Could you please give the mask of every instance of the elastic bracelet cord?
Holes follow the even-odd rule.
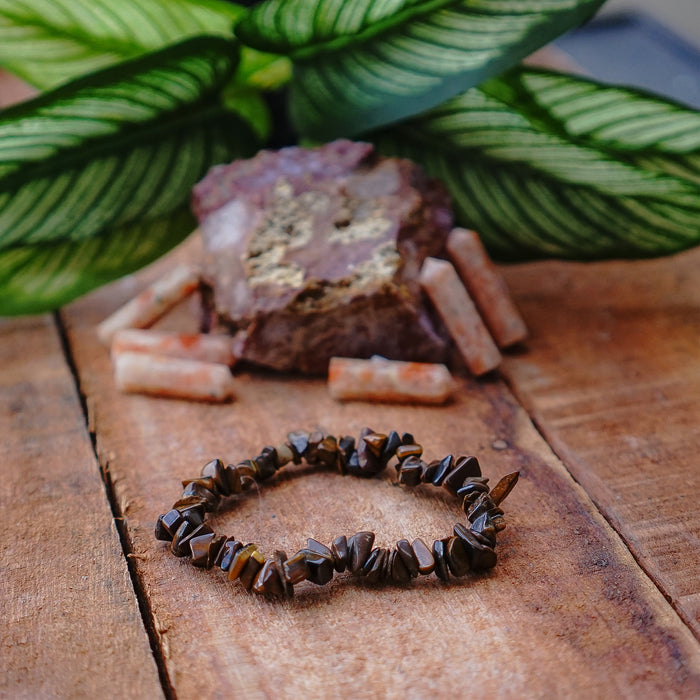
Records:
[[[449,456],[427,463],[421,459],[423,450],[410,433],[379,433],[364,427],[357,441],[351,436],[336,437],[320,432],[292,431],[281,445],[264,447],[258,456],[231,466],[216,459],[205,464],[199,477],[183,481],[184,491],[169,511],[157,517],[155,538],[171,543],[171,552],[178,557],[189,556],[195,566],[205,568],[219,567],[232,581],[239,580],[246,590],[273,596],[292,596],[294,585],[306,580],[318,585],[327,584],[336,572],[348,571],[370,583],[406,584],[418,576],[434,573],[442,581],[491,568],[496,564],[496,533],[505,528],[504,513],[499,506],[516,484],[520,472],[508,473],[491,491],[475,456]],[[372,477],[382,472],[393,458],[397,458],[396,469],[399,483],[410,488],[424,483],[443,488],[460,499],[468,523],[455,523],[452,535],[434,541],[431,548],[421,539],[399,540],[393,548],[374,547],[375,533],[363,530],[349,537],[341,534],[328,546],[310,537],[305,547],[289,558],[283,551],[276,551],[272,558],[266,558],[255,544],[216,534],[205,521],[206,514],[217,510],[224,499],[237,495],[268,479],[284,465],[305,462],[310,465],[337,469],[340,473],[360,477]]]

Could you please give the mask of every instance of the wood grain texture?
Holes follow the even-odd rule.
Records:
[[[95,337],[95,324],[146,283],[157,270],[119,282],[67,308],[64,318],[97,435],[98,455],[112,475],[166,656],[168,671],[178,697],[456,697],[465,695],[511,697],[696,697],[700,692],[700,645],[548,447],[502,382],[462,380],[460,396],[452,405],[435,408],[336,403],[329,398],[323,381],[242,372],[236,377],[238,401],[227,407],[118,395],[112,383],[109,358]],[[225,581],[221,572],[199,570],[173,556],[152,536],[155,519],[180,495],[180,479],[197,474],[202,464],[215,455],[232,461],[254,455],[261,446],[282,440],[289,429],[318,425],[337,432],[357,433],[362,426],[413,431],[429,456],[468,451],[480,456],[485,473],[494,479],[519,468],[523,478],[504,506],[510,525],[499,541],[499,564],[491,573],[444,585],[431,576],[407,588],[373,588],[339,577],[324,588],[302,583],[294,601],[268,602]],[[280,546],[292,554],[311,535],[323,541],[363,529],[376,530],[380,546],[403,536],[430,539],[447,534],[459,513],[458,504],[431,492],[407,492],[391,483],[389,472],[372,482],[298,468],[289,471],[212,520],[217,531],[259,543],[265,554]],[[194,320],[185,313],[163,321],[178,330],[193,330]]]
[[[641,262],[615,262],[592,265],[552,263],[507,268],[508,282],[523,311],[531,333],[528,353],[507,359],[504,370],[518,397],[531,412],[550,444],[628,544],[637,559],[700,639],[700,463],[698,457],[700,438],[700,248],[671,258]]]
[[[29,319],[0,321],[0,511],[3,517],[0,532],[0,698],[42,698],[161,697],[159,679],[89,437],[70,370],[66,364],[52,317],[46,316]]]

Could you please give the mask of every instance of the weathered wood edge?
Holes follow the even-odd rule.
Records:
[[[17,698],[58,697],[88,698],[103,697],[163,697],[160,682],[104,488],[70,369],[66,364],[54,320],[49,315],[30,319],[0,320],[0,433],[4,436],[0,449],[0,509],[5,515],[0,533],[0,550],[3,564],[0,585],[2,672],[0,676],[0,697]]]

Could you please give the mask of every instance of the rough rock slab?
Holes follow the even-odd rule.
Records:
[[[419,167],[407,160],[378,157],[370,144],[339,140],[316,149],[286,148],[276,152],[264,151],[253,158],[214,168],[193,190],[193,208],[199,219],[204,243],[204,280],[212,288],[212,304],[218,320],[239,334],[238,356],[273,369],[324,373],[332,355],[367,357],[378,353],[393,359],[421,361],[443,361],[446,349],[444,332],[436,328],[422,304],[417,274],[424,257],[442,253],[452,222],[449,197],[442,183],[426,177]]]

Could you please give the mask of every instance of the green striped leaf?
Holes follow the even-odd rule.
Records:
[[[132,269],[136,259],[145,260],[182,240],[183,228],[174,226],[167,246],[167,220],[185,221],[179,212],[188,204],[191,188],[210,166],[253,152],[258,142],[240,120],[220,107],[219,94],[235,68],[235,49],[229,41],[214,37],[201,37],[88,76],[0,114],[0,253],[15,276],[25,280],[39,268],[28,251],[55,245],[64,259],[87,249],[86,257],[70,261],[70,274],[64,274],[55,266],[50,266],[54,281],[45,285],[53,293],[41,295],[54,306],[71,297],[69,290],[84,291],[97,276],[89,268],[100,250],[116,251],[120,240],[119,231],[140,231],[143,238],[138,253],[101,265],[100,270],[114,270],[114,277]],[[33,308],[37,303],[30,292],[17,297],[12,307],[0,307],[0,315],[16,308]],[[83,247],[77,244],[96,239],[110,240],[110,244]],[[80,268],[86,273],[84,282],[74,281]],[[18,283],[5,281],[5,288],[17,289]],[[153,226],[153,241],[147,234]]]
[[[192,215],[186,205],[159,219],[139,222],[120,229],[111,230],[102,236],[78,241],[66,240],[15,247],[0,251],[0,314],[7,316],[39,313],[56,308],[95,288],[141,268],[166,252],[190,233],[194,224]]]
[[[556,83],[563,92],[568,81],[576,88],[579,78],[519,68],[502,79],[495,79],[456,98],[425,115],[375,135],[381,151],[412,158],[445,182],[452,194],[459,222],[478,231],[491,252],[500,259],[517,260],[547,257],[582,259],[656,256],[688,248],[700,242],[700,188],[698,184],[698,146],[690,134],[683,136],[688,151],[683,151],[672,135],[683,135],[683,129],[697,114],[667,101],[669,126],[660,137],[660,146],[639,136],[644,120],[629,118],[629,132],[620,126],[614,142],[585,129],[573,136],[568,116],[538,105],[539,87]],[[579,100],[576,116],[583,125],[585,111],[590,111],[590,123],[604,125],[599,96],[613,89],[600,85],[600,94],[591,81],[587,81],[589,101]],[[629,113],[635,115],[649,97],[614,87],[621,101],[625,96]],[[671,162],[669,147],[676,157],[681,157],[691,176],[686,177],[663,164]],[[649,161],[657,161],[658,167],[647,167]],[[655,123],[655,113],[650,112],[650,123]]]
[[[242,6],[220,0],[0,0],[0,65],[36,87],[48,89],[76,77],[198,35],[215,35],[231,39],[234,25],[246,11]],[[261,88],[277,87],[289,77],[289,62],[277,57],[246,48],[237,78],[241,82]]]
[[[361,0],[350,2],[335,0],[269,0],[256,8],[236,25],[236,34],[247,44],[258,49],[288,54],[294,60],[294,76],[291,86],[291,116],[304,136],[319,138],[354,135],[431,108],[511,66],[537,48],[588,17],[601,5],[603,0]]]

